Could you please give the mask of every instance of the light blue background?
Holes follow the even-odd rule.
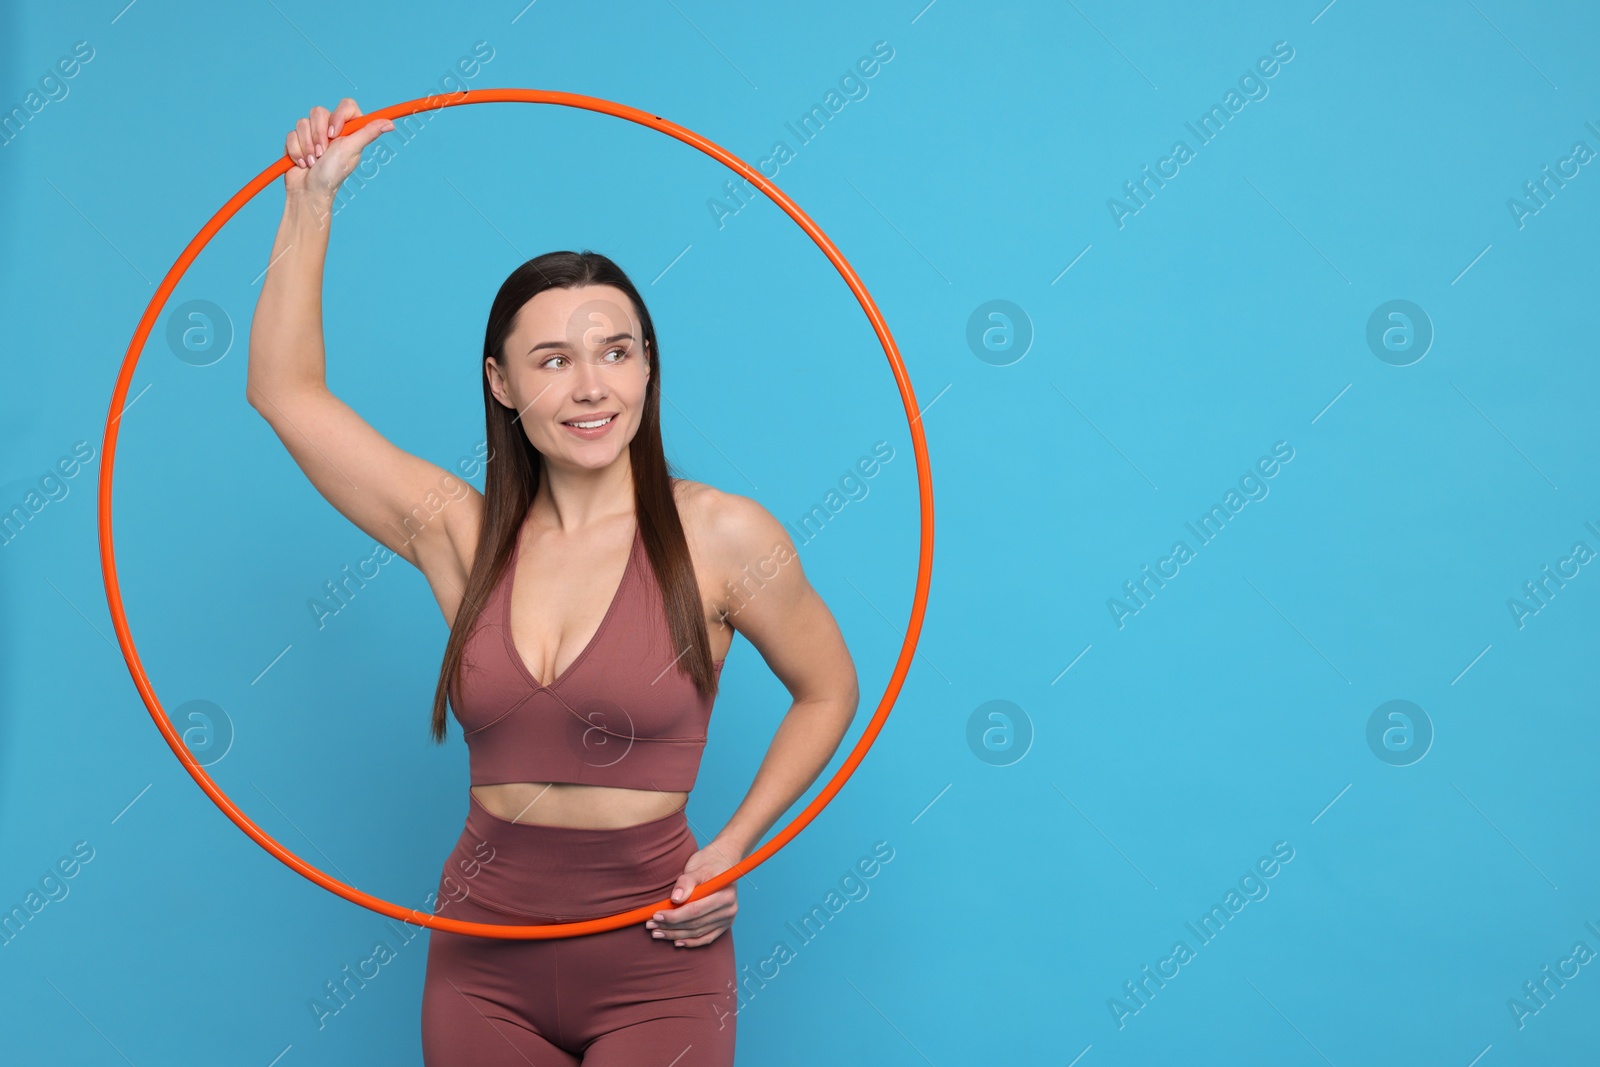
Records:
[[[1508,1002],[1581,943],[1600,952],[1600,865],[1594,852],[1598,578],[1587,565],[1519,628],[1507,602],[1600,526],[1593,425],[1598,174],[1591,162],[1519,227],[1507,202],[1600,126],[1594,9],[1578,3],[1106,4],[605,4],[214,4],[114,1],[0,7],[0,109],[15,107],[80,39],[95,55],[0,153],[0,319],[5,327],[0,507],[13,508],[79,440],[97,457],[0,550],[5,639],[0,648],[0,907],[16,906],[80,840],[94,856],[0,951],[7,1063],[416,1064],[426,940],[318,888],[260,849],[211,806],[154,729],[114,640],[95,537],[96,485],[111,390],[139,316],[180,250],[232,193],[273,160],[295,118],[351,94],[368,110],[422,96],[479,40],[495,49],[470,86],[560,89],[615,99],[675,120],[753,162],[880,40],[894,56],[775,178],[849,256],[891,325],[923,408],[938,508],[933,589],[914,667],[874,749],[828,810],[741,885],[736,945],[752,967],[782,938],[798,952],[739,1012],[741,1064],[1575,1064],[1600,1036],[1600,964],[1590,962],[1519,1026]],[[336,217],[324,294],[330,385],[395,443],[449,467],[482,436],[478,367],[488,301],[517,262],[549,249],[590,247],[617,258],[644,290],[661,334],[668,452],[687,475],[754,498],[792,524],[881,440],[895,456],[801,553],[807,573],[839,619],[861,672],[863,707],[825,782],[878,708],[912,607],[918,528],[916,465],[901,398],[864,313],[814,244],[764,198],[717,225],[708,204],[731,172],[674,140],[589,112],[495,104],[440,112]],[[230,353],[206,368],[176,358],[160,322],[138,364],[116,456],[114,535],[130,626],[164,707],[213,701],[233,732],[214,777],[266,831],[336,876],[401,904],[421,906],[466,815],[467,763],[457,726],[441,750],[425,734],[446,628],[422,577],[398,559],[319,631],[307,602],[373,544],[319,497],[244,397],[245,343],[283,199],[275,183],[211,242],[172,297],[217,303],[236,331]],[[739,801],[788,700],[757,654],[736,640],[690,818],[704,841]],[[1107,604],[1178,539],[1279,441],[1294,453],[1224,530],[1119,629]],[[1395,367],[1367,346],[1368,317],[1395,298],[1421,306],[1436,335],[1422,360]],[[1368,718],[1395,698],[1423,708],[1435,736],[1421,760],[1396,767],[1368,747]],[[1027,355],[980,358],[966,341],[973,312],[997,298],[1019,305],[1034,336]],[[788,931],[880,840],[895,856],[809,945]],[[1281,40],[1294,54],[1208,145],[1186,130]],[[1209,945],[1187,930],[1280,841],[1294,854]],[[1107,203],[1182,137],[1195,157],[1119,228]],[[309,1004],[383,939],[398,956],[319,1028]],[[969,721],[990,700],[1014,702],[1010,751],[969,746]],[[1195,955],[1140,1007],[1123,990],[1182,938]]]

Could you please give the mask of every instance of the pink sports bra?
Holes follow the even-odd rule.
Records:
[[[542,685],[529,670],[512,642],[510,620],[511,593],[521,542],[520,534],[510,559],[467,639],[459,682],[450,689],[450,702],[468,745],[471,785],[517,782],[558,782],[667,791],[690,791],[696,779],[715,698],[701,695],[673,647],[660,591],[637,525],[623,577],[594,637],[551,685]]]

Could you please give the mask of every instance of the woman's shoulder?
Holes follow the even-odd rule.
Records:
[[[672,478],[672,487],[680,519],[687,533],[696,541],[701,540],[709,528],[716,524],[717,516],[725,510],[727,494],[707,483],[681,478]]]
[[[685,479],[674,479],[674,490],[682,522],[693,540],[706,546],[714,556],[729,561],[746,561],[754,555],[771,550],[777,541],[788,541],[786,528],[757,500],[703,483]]]
[[[709,484],[689,479],[673,478],[672,485],[681,519],[686,527],[693,527],[697,532],[709,530],[725,523],[729,516],[756,503],[748,498],[727,492]]]

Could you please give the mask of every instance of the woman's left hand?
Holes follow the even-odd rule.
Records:
[[[679,907],[657,912],[645,925],[656,938],[673,940],[676,947],[698,947],[709,943],[731,927],[738,908],[736,881],[716,891]],[[732,867],[739,859],[731,850],[713,841],[689,858],[671,893],[672,901],[683,901],[694,888]]]

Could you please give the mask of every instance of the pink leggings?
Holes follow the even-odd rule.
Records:
[[[558,939],[500,939],[430,930],[421,1019],[423,1054],[426,1067],[578,1067],[732,1067],[735,1041],[735,953],[731,928],[707,945],[679,948],[666,938],[656,939],[642,922],[605,932]],[[444,867],[435,913],[462,920],[515,925],[552,923],[605,916],[666,899],[689,856],[699,849],[682,810],[652,821],[619,829],[586,829],[511,822],[487,811],[471,792],[466,827]]]

